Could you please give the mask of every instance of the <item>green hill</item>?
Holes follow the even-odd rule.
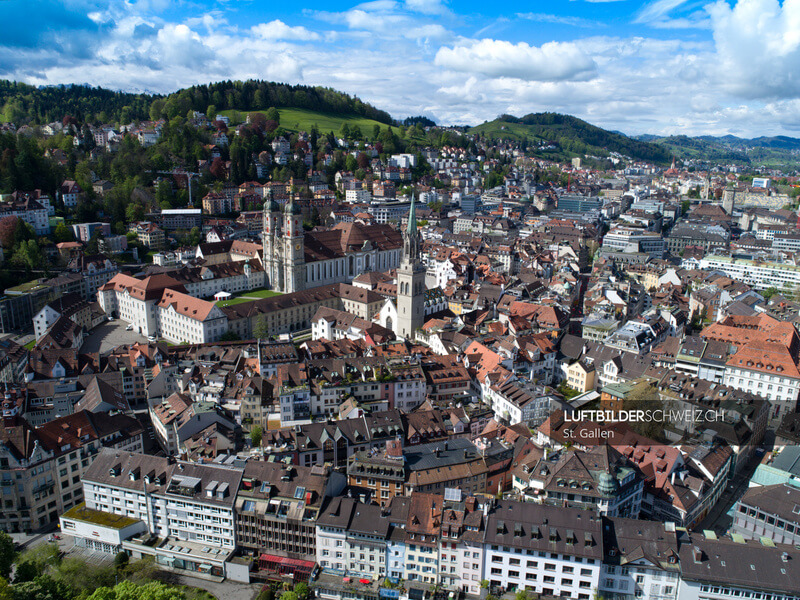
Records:
[[[372,138],[375,125],[379,126],[381,130],[385,130],[387,125],[381,122],[356,115],[334,114],[299,108],[279,108],[280,120],[280,126],[284,129],[294,132],[301,131],[310,131],[313,125],[316,125],[320,133],[332,132],[337,135],[346,122],[350,128],[359,127],[366,138]],[[234,110],[225,110],[220,113],[231,118],[231,124],[235,125],[244,121],[249,112]],[[392,129],[395,133],[399,133],[399,128],[393,126]],[[267,112],[262,110],[257,112]]]
[[[527,142],[529,150],[537,145],[543,148],[552,144],[556,149],[542,150],[542,154],[561,159],[585,155],[608,156],[612,151],[635,159],[665,164],[672,160],[672,153],[667,149],[651,143],[631,138],[621,134],[607,131],[572,116],[553,113],[533,113],[520,118],[509,115],[503,115],[493,121],[470,128],[469,133],[479,133],[489,138],[514,140]]]
[[[0,79],[0,120],[24,124],[39,125],[61,120],[66,116],[75,117],[79,123],[110,123],[125,124],[138,120],[184,117],[192,111],[215,114],[222,112],[247,108],[263,110],[273,107],[333,115],[345,115],[344,119],[362,119],[368,123],[392,124],[390,114],[352,96],[326,87],[294,85],[256,80],[240,81],[226,81],[189,87],[164,96],[146,93],[134,94],[83,85],[34,86]],[[294,122],[303,122],[301,117]]]

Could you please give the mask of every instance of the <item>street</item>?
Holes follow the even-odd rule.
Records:
[[[704,519],[693,530],[713,530],[719,535],[726,534],[732,523],[732,518],[727,514],[731,508],[747,489],[750,478],[760,462],[762,456],[756,453],[749,462],[728,484],[717,503],[713,506]]]

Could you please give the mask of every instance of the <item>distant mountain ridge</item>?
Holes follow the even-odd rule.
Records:
[[[573,116],[556,113],[532,113],[519,118],[511,115],[502,115],[496,119],[468,129],[469,133],[478,133],[493,139],[507,139],[527,142],[529,149],[541,148],[543,154],[561,158],[580,157],[587,155],[604,157],[613,152],[639,160],[663,164],[671,162],[673,154],[665,147],[619,133],[605,130]]]
[[[800,139],[787,136],[762,136],[754,138],[742,138],[732,135],[717,136],[705,135],[692,137],[683,135],[661,136],[647,134],[636,136],[636,139],[664,146],[681,159],[712,161],[733,161],[747,164],[786,165],[800,165]]]

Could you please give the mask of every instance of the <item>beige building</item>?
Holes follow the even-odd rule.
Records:
[[[152,250],[162,250],[165,246],[165,236],[164,231],[155,224],[151,222],[143,222],[138,224],[132,229],[136,233],[139,241]]]
[[[566,382],[569,387],[582,393],[595,389],[596,375],[595,369],[593,365],[589,365],[582,361],[577,361],[567,368],[567,378]]]

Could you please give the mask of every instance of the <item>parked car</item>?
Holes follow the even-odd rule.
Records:
[[[133,330],[133,324],[129,324],[126,328],[125,327],[126,331],[130,331]]]

